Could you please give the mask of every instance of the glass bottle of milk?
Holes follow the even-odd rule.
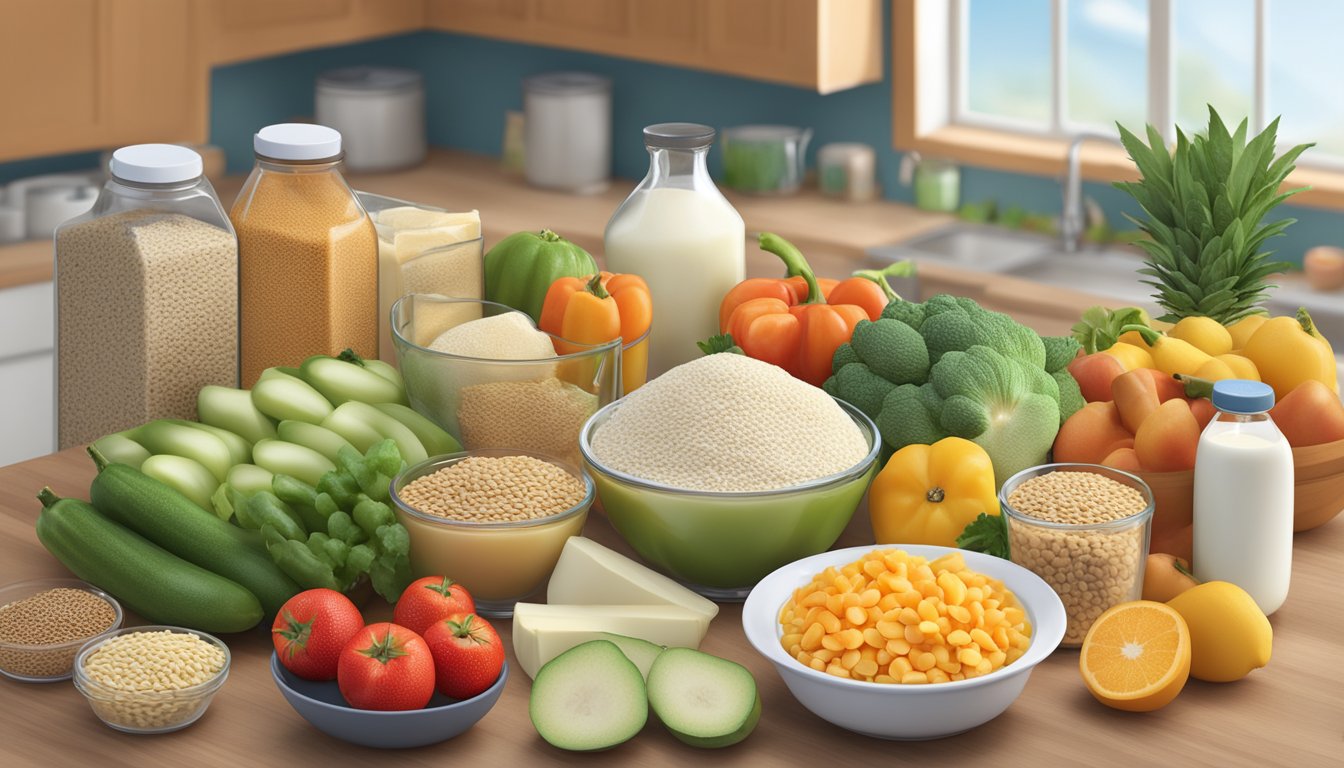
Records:
[[[1218,413],[1200,435],[1194,474],[1194,512],[1193,569],[1199,581],[1230,581],[1247,591],[1266,615],[1274,613],[1286,599],[1290,581],[1294,511],[1294,466],[1291,448],[1267,413],[1274,404],[1274,393],[1268,384],[1253,381],[1225,380],[1214,383],[1212,401]]]
[[[658,374],[700,355],[696,343],[718,333],[718,309],[725,293],[744,278],[745,227],[741,217],[713,184],[705,162],[716,133],[711,127],[688,123],[663,123],[644,128],[644,141],[650,155],[650,170],[645,178],[613,215],[605,231],[605,261],[610,272],[640,274],[649,284],[654,307],[650,346],[650,376]]]

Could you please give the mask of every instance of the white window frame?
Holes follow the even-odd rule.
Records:
[[[1068,0],[1051,0],[1051,112],[1047,124],[972,111],[968,107],[968,75],[965,54],[968,37],[969,0],[949,0],[946,47],[948,79],[946,112],[949,124],[967,126],[1065,140],[1080,133],[1119,136],[1114,126],[1067,121],[1067,46]],[[1146,122],[1156,126],[1166,142],[1175,142],[1174,67],[1174,33],[1173,0],[1148,0],[1147,76],[1146,81],[1147,99]],[[1268,0],[1254,0],[1254,42],[1250,124],[1249,130],[1257,134],[1268,125]],[[1311,157],[1309,152],[1299,164],[1329,168],[1344,168],[1344,158],[1333,156]]]

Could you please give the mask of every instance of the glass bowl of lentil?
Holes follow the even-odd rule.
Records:
[[[392,310],[393,341],[410,405],[457,438],[465,449],[513,449],[555,456],[576,465],[581,461],[577,449],[578,435],[585,421],[599,408],[621,396],[621,338],[599,345],[583,345],[545,333],[558,348],[577,350],[566,354],[536,359],[496,359],[458,355],[430,348],[439,335],[466,322],[512,313],[527,316],[510,307],[493,302],[428,294],[411,294],[398,300]]]
[[[625,400],[606,406],[589,420],[580,436],[580,451],[595,482],[602,509],[614,527],[646,562],[706,597],[720,601],[743,601],[759,579],[782,565],[824,551],[834,543],[850,521],[876,470],[881,441],[875,424],[857,408],[841,400],[832,399],[861,432],[867,451],[857,463],[839,472],[779,489],[735,492],[691,490],[645,479],[611,468],[594,455],[593,438]],[[782,446],[781,451],[818,451],[816,445]]]
[[[1150,487],[1136,475],[1099,465],[1076,463],[1057,463],[1028,468],[1007,479],[1000,490],[1000,503],[1007,522],[1011,560],[1042,577],[1061,597],[1069,618],[1062,646],[1080,647],[1089,628],[1100,614],[1116,604],[1140,599],[1155,504]]]
[[[470,590],[479,614],[491,617],[512,617],[514,604],[536,591],[555,568],[567,538],[581,533],[596,492],[592,478],[583,470],[551,456],[519,450],[489,449],[435,456],[405,470],[392,483],[391,496],[399,522],[409,530],[411,570],[415,576],[445,575],[462,582]]]
[[[71,678],[76,654],[89,639],[120,627],[124,617],[119,603],[108,594],[81,580],[61,578],[52,578],[18,582],[0,588],[0,674],[24,682],[54,682]]]
[[[181,627],[152,625],[123,628],[94,639],[81,648],[74,662],[74,684],[103,723],[116,730],[136,734],[155,734],[172,732],[190,726],[203,715],[229,674],[231,657],[227,644],[206,633]]]
[[[742,607],[742,624],[747,641],[774,666],[792,694],[808,710],[839,727],[871,737],[895,740],[926,740],[956,735],[988,722],[1006,710],[1022,692],[1033,669],[1057,648],[1065,630],[1065,611],[1057,595],[1042,579],[1027,569],[995,556],[940,546],[891,544],[858,546],[821,553],[787,564],[760,580]],[[897,585],[881,598],[890,601],[886,608],[899,614],[907,605],[899,604],[901,578],[916,586],[913,562],[904,578],[898,570],[877,576],[863,567],[876,549],[884,555],[876,561],[892,571],[885,555],[899,549],[910,558],[923,558],[931,568],[942,558],[959,556],[965,568],[994,584],[1001,600],[1013,599],[1021,613],[1029,641],[1018,657],[986,673],[971,677],[919,684],[880,682],[835,674],[805,664],[786,650],[784,621],[790,620],[789,605],[832,567],[844,575],[846,567],[857,562],[866,579],[847,576],[848,592],[886,591],[881,582]],[[959,670],[960,660],[933,659],[911,666]],[[863,656],[868,634],[886,629],[880,622],[868,620],[855,655]],[[906,646],[892,647],[912,658],[915,652],[932,656],[936,643],[923,650],[907,642]],[[947,585],[935,582],[928,590],[945,598]],[[993,640],[1000,651],[1012,644]],[[990,652],[982,645],[975,654],[989,656]],[[873,647],[874,662],[881,651],[892,651]],[[966,595],[963,605],[973,603],[974,595]],[[1004,605],[995,605],[991,610],[1009,611]],[[824,658],[827,652],[817,648],[817,658]],[[948,639],[955,632],[937,630]]]

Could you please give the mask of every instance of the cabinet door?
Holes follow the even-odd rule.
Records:
[[[51,350],[0,361],[0,466],[47,454],[54,451],[54,394],[53,355]]]
[[[296,51],[415,31],[423,28],[425,21],[425,0],[259,0],[195,0],[199,29],[204,40],[208,61],[213,64],[236,62]]]
[[[178,0],[8,0],[0,27],[0,71],[5,72],[5,120],[0,121],[0,160],[104,148],[121,144],[154,141],[204,141],[206,137],[206,73],[195,52],[190,6]]]

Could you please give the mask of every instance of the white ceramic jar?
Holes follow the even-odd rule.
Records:
[[[346,169],[353,172],[394,170],[415,165],[423,160],[427,151],[424,82],[421,74],[413,70],[381,67],[350,67],[325,72],[317,79],[315,99],[315,121],[338,131],[342,136]]]

